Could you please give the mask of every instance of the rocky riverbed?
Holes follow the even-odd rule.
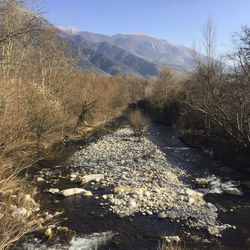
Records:
[[[77,152],[70,158],[66,165],[57,166],[52,173],[47,169],[41,170],[36,179],[54,183],[55,188],[58,181],[52,177],[58,176],[67,179],[71,181],[71,190],[61,190],[53,188],[48,190],[56,195],[65,193],[69,196],[77,193],[86,196],[86,191],[90,197],[92,192],[84,189],[89,181],[94,189],[102,188],[110,191],[101,196],[93,195],[92,199],[98,200],[100,206],[107,206],[110,211],[122,217],[127,216],[131,216],[139,213],[143,215],[157,215],[160,220],[168,219],[180,221],[189,227],[199,229],[206,229],[211,235],[220,236],[224,229],[235,226],[221,223],[217,220],[217,210],[216,206],[204,200],[201,190],[195,190],[187,183],[183,181],[186,178],[190,178],[190,174],[183,169],[170,163],[166,155],[152,142],[145,138],[140,141],[133,134],[132,130],[128,127],[103,137],[96,142]],[[68,169],[67,176],[61,176],[66,167]],[[96,179],[93,177],[100,177]]]
[[[249,214],[250,210],[250,195],[247,184],[248,178],[246,174],[232,169],[214,160],[211,155],[198,149],[187,147],[178,137],[178,132],[172,128],[161,124],[151,124],[147,137],[140,141],[134,136],[132,131],[127,125],[116,132],[103,135],[97,140],[88,143],[80,142],[75,145],[75,153],[65,160],[53,165],[43,163],[32,176],[38,187],[41,197],[41,210],[48,209],[47,217],[53,218],[55,214],[59,214],[60,225],[52,223],[42,234],[28,236],[18,249],[26,250],[37,249],[69,249],[73,250],[86,249],[156,249],[160,240],[167,243],[176,241],[177,247],[184,244],[184,249],[202,249],[206,248],[235,249],[246,249],[250,244]]]
[[[113,134],[104,137],[96,143],[91,144],[89,147],[78,152],[73,156],[70,163],[73,171],[73,175],[82,176],[92,174],[101,174],[105,176],[101,181],[102,186],[112,186],[114,191],[110,194],[104,195],[100,197],[102,201],[101,205],[108,205],[112,211],[120,216],[128,216],[139,212],[145,215],[157,214],[160,219],[169,218],[184,221],[189,227],[204,228],[208,229],[209,233],[219,236],[222,230],[231,225],[222,225],[216,220],[217,216],[217,209],[213,204],[204,202],[203,193],[193,190],[180,179],[189,174],[184,171],[169,163],[165,154],[154,144],[145,138],[140,141],[133,134],[131,128],[124,128]]]

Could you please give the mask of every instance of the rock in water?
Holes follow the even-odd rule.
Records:
[[[66,197],[77,194],[81,194],[83,196],[91,196],[93,195],[91,191],[88,191],[82,188],[68,188],[70,189],[66,189],[59,192],[58,194],[63,195],[65,197]]]
[[[59,193],[59,189],[55,188],[51,188],[47,191],[50,193],[55,194]]]
[[[196,186],[200,188],[207,188],[209,184],[209,181],[207,179],[203,178],[196,178],[195,181]]]

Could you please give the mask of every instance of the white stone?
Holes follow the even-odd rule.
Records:
[[[133,209],[133,208],[137,207],[137,205],[136,201],[135,201],[131,199],[129,201],[128,199],[127,206],[129,209]]]
[[[83,196],[91,196],[93,195],[91,191],[88,191],[82,188],[71,188],[63,190],[62,190],[57,194],[63,195],[64,197],[73,196],[71,195],[81,194]]]
[[[55,194],[59,193],[60,190],[56,188],[51,188],[47,191],[50,193]]]
[[[189,197],[188,199],[188,203],[191,204],[192,204],[196,201],[195,200],[193,197]]]
[[[37,177],[37,182],[44,182],[45,180],[45,179],[41,177]]]
[[[102,174],[93,174],[89,175],[86,175],[82,177],[80,177],[82,185],[83,184],[88,183],[88,182],[93,181],[98,182],[103,179],[104,179],[104,175]]]
[[[164,219],[168,217],[166,213],[162,212],[163,213],[159,213],[158,216],[159,219]]]

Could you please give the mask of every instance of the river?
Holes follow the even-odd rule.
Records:
[[[160,220],[156,213],[143,215],[142,213],[136,212],[128,216],[120,216],[116,213],[114,213],[108,204],[104,206],[99,204],[105,202],[97,198],[102,196],[112,194],[112,185],[100,186],[94,183],[88,183],[84,188],[92,192],[94,196],[87,198],[77,195],[64,198],[56,196],[53,194],[44,193],[42,198],[51,211],[65,210],[60,219],[67,219],[60,224],[76,231],[76,236],[69,246],[63,245],[60,239],[46,240],[38,235],[32,235],[27,237],[19,249],[72,249],[70,250],[91,249],[157,249],[162,236],[179,236],[181,240],[177,249],[250,249],[250,193],[241,186],[238,186],[239,183],[250,179],[246,172],[238,171],[238,172],[223,164],[214,160],[211,153],[194,148],[188,147],[179,139],[177,130],[162,124],[152,123],[148,132],[147,138],[152,145],[156,145],[159,150],[166,156],[168,163],[186,173],[178,175],[178,179],[187,186],[192,189],[197,189],[194,183],[195,178],[206,178],[212,182],[213,186],[206,190],[201,190],[204,194],[204,200],[216,206],[218,215],[217,221],[222,224],[228,224],[232,226],[222,232],[222,237],[217,237],[209,234],[206,229],[200,228],[190,227],[180,219],[167,218]],[[58,166],[49,167],[44,166],[45,171],[40,170],[39,174],[48,173],[49,183],[38,183],[41,190],[46,190],[51,187],[55,188],[63,189],[72,187],[72,183],[65,177],[72,173],[72,168],[67,160]],[[237,187],[242,193],[242,195],[235,195],[225,194],[223,191],[226,185]]]

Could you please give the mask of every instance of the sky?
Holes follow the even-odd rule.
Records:
[[[109,35],[113,35],[119,33],[125,33],[142,32],[157,38],[169,40],[174,43],[183,45],[189,47],[193,47],[193,42],[199,45],[202,41],[202,30],[208,19],[211,18],[214,24],[217,43],[217,49],[220,51],[225,51],[230,48],[233,33],[240,31],[242,25],[246,25],[250,26],[250,0],[48,0],[44,8],[45,16],[52,24],[76,28],[80,30]]]

